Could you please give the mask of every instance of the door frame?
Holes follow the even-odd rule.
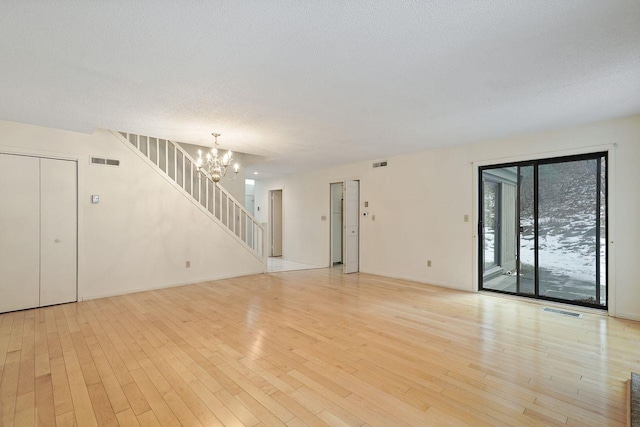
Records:
[[[540,186],[539,179],[539,170],[541,166],[593,160],[598,160],[596,189],[597,195],[596,202],[597,210],[601,213],[600,196],[600,180],[601,174],[600,159],[604,158],[606,166],[607,160],[607,152],[595,152],[597,153],[539,159],[515,163],[495,164],[479,168],[480,194],[478,209],[479,216],[485,212],[484,200],[485,182],[497,182],[492,175],[498,176],[500,170],[511,168],[517,168],[518,183],[520,179],[520,167],[532,167],[534,180],[533,194],[534,222],[534,270],[534,286],[535,290],[533,294],[517,294],[521,296],[541,300],[546,300],[599,309],[606,310],[608,302],[608,287],[605,288],[607,294],[604,305],[587,303],[540,295],[539,235],[538,220]],[[597,214],[595,227],[596,250],[595,268],[596,302],[601,300],[600,250],[601,246],[600,231],[602,225]],[[487,288],[483,286],[486,279],[492,276],[492,271],[485,271],[484,258],[485,253],[484,248],[485,241],[482,233],[482,239],[478,241],[478,253],[482,271],[478,272],[480,290],[514,295],[514,292]],[[494,239],[495,253],[499,255],[502,242],[502,233],[503,221],[496,212],[497,226]],[[501,213],[503,208],[501,195],[496,192],[495,204]],[[519,256],[516,260],[516,271],[517,289],[519,289],[520,276],[519,271],[520,261]],[[484,233],[484,223],[478,223],[478,231]],[[518,220],[517,230],[520,226],[520,212],[518,211],[515,216]],[[515,231],[517,242],[520,250],[519,231]],[[605,271],[609,265],[606,256],[606,243],[605,245]],[[606,236],[608,213],[605,217],[604,227]],[[605,174],[604,192],[606,197],[607,182]],[[499,263],[495,268],[499,268],[503,265]],[[516,203],[520,200],[518,196]],[[483,176],[487,173],[488,177]]]
[[[334,267],[333,260],[334,237],[333,228],[333,202],[332,185],[342,184],[342,192],[344,196],[344,181],[338,181],[329,183],[329,194],[330,198],[329,203],[329,230],[330,234],[329,257],[329,266],[330,268]],[[341,243],[340,243],[342,254],[342,261],[344,261],[344,231],[342,231],[341,236]],[[344,230],[344,217],[342,219],[341,229]],[[343,217],[344,205],[342,207],[342,217]],[[340,263],[344,264],[343,262]]]
[[[329,216],[330,220],[328,222],[329,228],[328,263],[328,267],[333,267],[332,258],[332,227],[331,196],[331,185],[343,183],[343,231],[342,235],[343,269],[342,267],[343,274],[349,274],[344,272],[346,264],[345,261],[346,243],[345,222],[344,215],[346,211],[344,207],[344,193],[346,190],[346,181],[358,181],[358,222],[358,240],[357,244],[358,248],[358,272],[360,272],[361,235],[360,237],[361,229],[361,220],[360,213],[362,209],[361,205],[362,181],[360,178],[347,178],[342,180],[333,180],[329,181],[329,199],[328,197],[329,205]]]
[[[615,154],[616,144],[604,144],[565,150],[532,153],[524,155],[480,160],[471,162],[472,174],[472,186],[473,202],[471,229],[473,243],[472,248],[472,292],[481,292],[480,286],[479,241],[478,225],[480,220],[479,211],[481,193],[480,189],[481,181],[479,177],[481,168],[485,166],[498,165],[564,157],[596,154],[597,153],[606,153],[607,159],[607,169],[606,173],[607,191],[607,287],[608,296],[606,312],[611,316],[617,316],[615,268],[616,262],[616,249],[614,244],[616,233],[616,223],[613,213],[616,199],[615,186]],[[527,300],[543,303],[550,302],[542,299],[531,299]],[[520,298],[527,298],[524,296],[516,296]]]
[[[272,196],[274,192],[279,191],[281,192],[281,217],[282,221],[281,230],[281,237],[282,253],[278,256],[284,258],[284,202],[284,187],[280,188],[273,188],[268,190],[268,239],[268,250],[267,252],[269,257],[273,256],[273,216],[272,212],[273,207]]]

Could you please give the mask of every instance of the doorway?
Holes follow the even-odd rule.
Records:
[[[330,205],[331,215],[330,219],[331,225],[330,224],[331,235],[330,239],[331,251],[331,261],[330,266],[343,265],[343,191],[344,185],[341,181],[340,183],[331,183],[330,188],[331,200]]]
[[[336,266],[342,264],[343,268],[343,273],[353,273],[359,271],[359,181],[355,180],[350,180],[330,184],[330,209],[331,213],[330,220],[330,266]]]
[[[479,289],[525,296],[603,309],[607,309],[607,153],[591,154],[481,167],[479,171]]]
[[[274,257],[282,257],[283,239],[282,240],[283,232],[283,211],[282,207],[283,193],[282,189],[278,190],[270,190],[270,196],[269,201],[270,205],[269,216],[269,231],[270,241],[269,256]]]

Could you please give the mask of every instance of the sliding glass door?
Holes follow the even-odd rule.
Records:
[[[487,166],[480,169],[479,243],[480,289],[559,301],[600,308],[607,308],[606,264],[606,183],[606,153],[540,160],[504,165]]]

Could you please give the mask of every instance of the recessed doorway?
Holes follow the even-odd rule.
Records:
[[[359,181],[355,180],[350,180],[330,184],[330,266],[337,266],[342,265],[343,273],[353,273],[359,271]]]
[[[269,202],[270,206],[269,213],[269,240],[270,238],[269,256],[274,257],[281,257],[283,253],[283,192],[282,188],[277,190],[270,190],[270,195]]]
[[[331,266],[343,265],[343,192],[344,184],[340,182],[338,183],[332,183],[330,187],[331,200],[330,205],[331,216],[330,219],[330,228],[331,232],[330,241],[330,248]]]

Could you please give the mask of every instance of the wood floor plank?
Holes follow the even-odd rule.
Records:
[[[102,383],[98,382],[93,384],[87,385],[87,390],[89,394],[97,422],[99,426],[117,426],[118,422],[114,411],[111,405],[106,392]]]
[[[99,376],[100,380],[106,391],[114,412],[119,413],[124,411],[130,407],[128,400],[113,371],[96,338],[94,337],[88,340],[88,345]]]
[[[133,412],[131,408],[129,408],[116,414],[119,426],[124,427],[136,427],[140,426],[140,425],[136,416]]]
[[[75,415],[73,411],[71,411],[64,414],[56,416],[56,427],[74,427],[78,426],[78,424],[76,420]]]
[[[30,391],[30,392],[17,396],[16,403],[15,413],[15,417],[14,422],[16,426],[31,426],[35,425],[35,391]]]
[[[35,393],[36,423],[39,426],[55,426],[55,409],[51,373],[39,376],[36,379]]]
[[[121,425],[332,426],[423,425],[522,426],[551,425],[624,426],[626,413],[626,382],[630,371],[639,369],[640,323],[607,317],[588,310],[579,320],[542,312],[537,304],[481,294],[468,293],[365,274],[344,275],[333,268],[242,277],[0,315],[0,425]]]
[[[97,426],[96,415],[93,408],[90,395],[83,377],[79,361],[75,352],[64,352],[64,361],[66,368],[68,380],[75,416],[79,424],[85,426]]]
[[[59,416],[69,412],[73,411],[73,402],[65,364],[63,356],[58,358],[50,360],[51,374],[55,412],[56,416]]]
[[[148,403],[138,386],[135,382],[133,382],[123,386],[122,388],[135,415],[140,415],[151,410],[151,408]]]
[[[8,426],[14,425],[16,406],[18,382],[18,377],[20,365],[20,351],[16,350],[8,353],[5,362],[2,378],[0,384],[0,406],[1,424]]]
[[[140,368],[131,372],[136,384],[140,389],[151,410],[144,414],[151,413],[152,417],[148,415],[144,417],[144,423],[148,423],[148,419],[155,419],[164,426],[180,426],[180,423],[160,393],[146,375],[144,371]],[[143,424],[139,415],[138,417],[140,423]]]

